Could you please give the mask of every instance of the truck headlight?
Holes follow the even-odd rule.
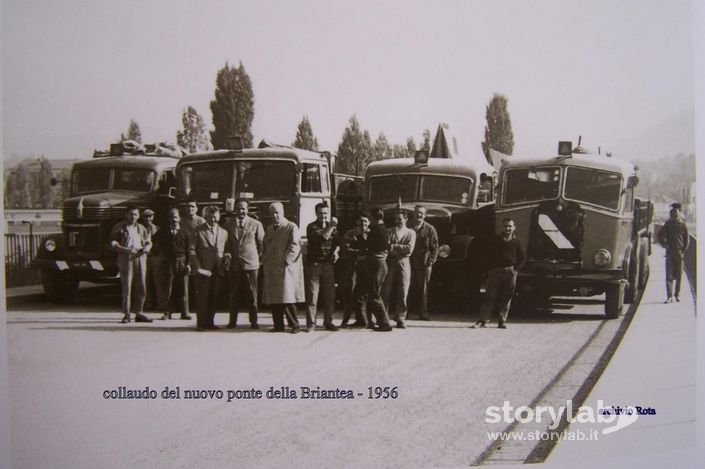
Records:
[[[442,258],[446,258],[450,256],[451,250],[450,246],[446,244],[444,244],[439,247],[438,257]]]
[[[603,248],[596,251],[593,256],[593,261],[596,266],[601,267],[605,266],[609,264],[611,260],[611,255],[608,250]]]
[[[55,241],[51,239],[47,239],[46,241],[45,239],[44,246],[45,250],[49,252],[54,252],[56,249],[56,245]]]

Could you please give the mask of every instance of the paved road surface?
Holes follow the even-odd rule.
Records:
[[[614,336],[623,320],[603,321],[603,305],[588,301],[556,302],[553,314],[537,314],[514,318],[507,329],[469,330],[470,318],[446,315],[431,322],[411,321],[408,330],[385,333],[352,330],[295,334],[268,334],[269,314],[261,314],[262,332],[243,328],[236,331],[195,332],[192,323],[178,320],[148,324],[119,324],[117,291],[100,289],[98,295],[85,294],[76,305],[59,307],[43,303],[19,304],[8,316],[8,333],[13,467],[239,467],[393,467],[466,466],[476,461],[490,445],[486,432],[506,429],[506,423],[486,424],[486,407],[509,401],[516,406],[530,404],[539,396],[551,395],[555,399],[569,399],[593,369],[587,366],[566,368],[578,351],[601,335]],[[353,390],[354,400],[269,399],[253,400],[184,399],[184,390],[230,390],[282,388],[287,386],[299,392],[301,387]],[[118,390],[120,386],[130,389],[181,387],[181,400],[104,400],[104,391]],[[397,386],[398,399],[366,399],[369,386]],[[224,324],[228,316],[219,313],[215,323]]]

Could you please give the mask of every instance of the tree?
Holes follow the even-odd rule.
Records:
[[[7,209],[12,209],[16,208],[17,190],[16,181],[16,177],[12,173],[6,172],[4,179],[4,207]]]
[[[63,169],[59,178],[59,185],[54,200],[54,208],[61,208],[64,199],[68,197],[70,192],[71,178],[71,167]]]
[[[337,151],[338,158],[337,163],[339,172],[352,175],[362,175],[365,168],[372,158],[372,147],[368,131],[362,131],[355,115],[349,119],[349,126],[345,129]]]
[[[241,62],[238,67],[231,66],[226,62],[225,67],[218,71],[216,79],[215,98],[210,103],[213,119],[214,130],[210,132],[212,145],[216,149],[228,148],[228,139],[237,136],[242,137],[245,146],[251,147],[253,139],[251,127],[254,116],[254,96],[250,79]]]
[[[123,142],[127,140],[133,140],[137,142],[142,143],[142,139],[140,127],[134,119],[131,119],[128,126],[127,135],[121,133],[120,141]]]
[[[36,183],[37,196],[34,205],[42,209],[47,209],[52,207],[52,203],[54,196],[54,192],[51,184],[52,174],[52,169],[51,162],[43,156],[38,160],[39,166],[39,171],[37,175],[37,185]]]
[[[311,125],[307,116],[304,116],[298,126],[296,137],[292,145],[294,147],[307,150],[318,151],[318,143],[316,138],[313,133]]]
[[[16,208],[32,208],[31,206],[30,175],[28,166],[26,162],[22,162],[18,165],[15,182],[16,193],[15,204]]]
[[[386,137],[383,133],[380,133],[378,137],[373,146],[372,161],[376,161],[393,157],[392,149]]]
[[[410,157],[408,149],[406,146],[398,144],[394,144],[392,150],[392,157],[395,158],[406,158]]]
[[[431,148],[431,144],[430,140],[431,136],[431,133],[429,129],[425,129],[423,132],[423,142],[421,150],[423,150],[427,152],[427,154],[430,154]]]
[[[514,141],[510,116],[508,110],[508,100],[503,94],[495,93],[486,108],[486,114],[485,139],[482,145],[487,160],[491,165],[492,163],[489,153],[490,148],[505,154],[510,155],[513,153]]]
[[[191,105],[182,113],[182,130],[177,131],[176,138],[178,145],[184,148],[191,153],[210,149],[210,143],[208,133],[203,119],[199,114]]]
[[[414,140],[413,137],[408,137],[406,143],[407,153],[409,157],[414,157],[417,148]]]

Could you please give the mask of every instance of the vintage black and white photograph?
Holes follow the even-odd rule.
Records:
[[[404,468],[542,465],[550,467],[694,467],[702,454],[697,384],[702,365],[697,348],[697,221],[696,143],[698,139],[703,6],[700,0],[444,0],[334,1],[2,0],[2,138],[5,314],[0,323],[0,466],[16,468],[175,467],[297,467]]]

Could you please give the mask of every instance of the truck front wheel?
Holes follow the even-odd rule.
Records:
[[[632,255],[628,267],[628,280],[629,284],[625,291],[625,295],[624,302],[628,304],[633,303],[638,295],[639,283],[641,276],[640,267],[642,266],[638,255]]]
[[[608,319],[615,319],[619,317],[623,310],[625,287],[625,283],[620,283],[616,285],[611,285],[606,288],[605,314]]]
[[[50,270],[42,270],[41,275],[41,279],[46,298],[50,301],[56,303],[63,303],[72,301],[78,291],[79,281],[67,274],[62,273]]]

